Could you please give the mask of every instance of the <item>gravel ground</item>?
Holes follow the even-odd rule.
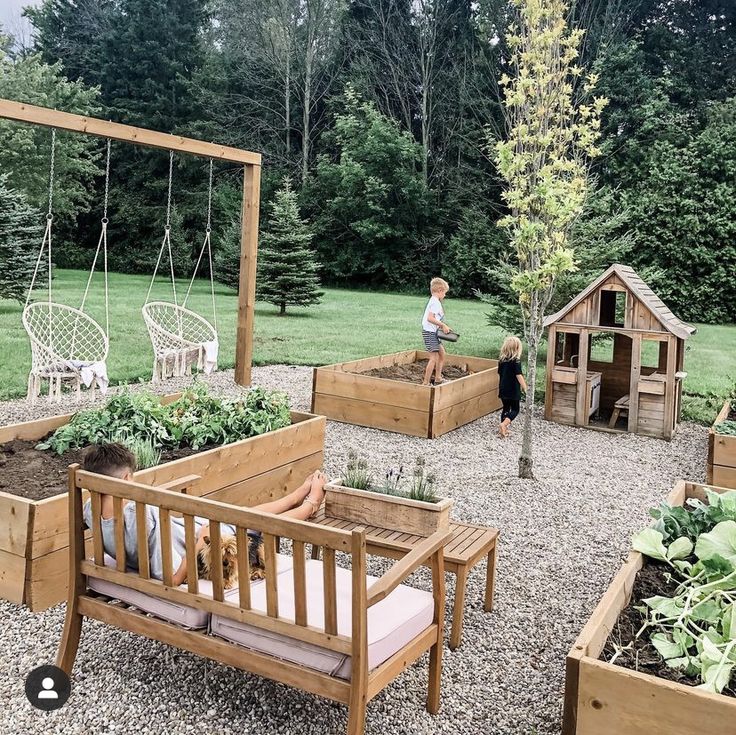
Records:
[[[434,718],[424,710],[427,670],[426,656],[369,704],[366,734],[445,733],[515,735],[552,735],[560,732],[565,655],[625,555],[631,534],[646,523],[646,508],[662,500],[677,479],[704,480],[706,429],[685,423],[672,443],[630,435],[613,435],[537,421],[535,482],[515,478],[520,436],[502,442],[493,436],[498,416],[490,416],[431,441],[330,422],[327,429],[326,462],[328,472],[339,472],[350,448],[360,448],[379,470],[424,456],[447,494],[455,499],[454,517],[501,528],[495,610],[489,614],[482,611],[485,564],[476,567],[469,580],[463,643],[455,653],[445,648],[441,713]],[[23,676],[35,666],[53,661],[63,625],[63,604],[37,616],[9,603],[0,603],[0,734],[104,733],[175,734],[192,732],[216,735],[293,733],[320,735],[345,732],[346,709],[327,701],[90,621],[85,624],[75,667],[73,697],[61,711],[45,714],[30,707],[23,694]],[[311,369],[279,366],[254,369],[255,383],[288,391],[296,409],[308,409]],[[31,409],[20,401],[0,404],[0,424],[60,412],[43,402]],[[231,370],[210,377],[217,390],[234,391]],[[414,583],[427,589],[430,577],[420,571]],[[448,576],[448,597],[454,593],[454,576]]]

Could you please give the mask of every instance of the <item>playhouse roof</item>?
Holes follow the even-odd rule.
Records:
[[[662,325],[665,329],[681,339],[686,339],[698,330],[679,319],[671,311],[638,275],[631,267],[613,263],[604,273],[573,299],[561,310],[545,319],[544,323],[545,327],[558,321],[606,281],[610,276],[615,274],[635,296],[639,301],[643,303]]]

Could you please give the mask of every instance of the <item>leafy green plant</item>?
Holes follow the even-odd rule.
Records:
[[[345,472],[343,474],[343,483],[348,487],[357,489],[366,490],[370,488],[372,484],[372,475],[369,470],[367,460],[363,457],[359,457],[355,450],[350,450],[348,454],[348,461]]]
[[[408,495],[409,499],[427,502],[438,502],[434,492],[435,480],[434,474],[427,472],[424,458],[420,456],[416,459],[412,477],[412,483]]]
[[[668,665],[700,680],[699,688],[714,693],[722,692],[729,683],[736,663],[736,490],[719,495],[707,489],[707,504],[697,500],[689,500],[689,510],[672,508],[664,504],[650,511],[657,523],[634,536],[632,547],[651,558],[670,567],[669,577],[678,583],[672,598],[660,595],[644,599],[640,610],[645,618],[636,638],[649,631],[651,643]],[[624,650],[620,647],[611,662]]]
[[[736,420],[725,420],[716,424],[714,427],[715,432],[722,435],[736,436]]]
[[[204,446],[225,444],[287,426],[291,423],[288,398],[285,394],[254,388],[235,398],[223,398],[210,395],[204,384],[197,384],[172,403],[163,405],[155,394],[122,392],[110,398],[102,408],[77,412],[69,423],[61,427],[48,438],[36,446],[40,449],[51,449],[61,454],[70,449],[80,448],[90,444],[111,441],[122,434],[140,440],[149,441],[156,449],[190,447],[196,450]]]

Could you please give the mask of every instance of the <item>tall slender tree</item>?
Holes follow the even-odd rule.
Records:
[[[500,221],[508,230],[518,263],[511,283],[521,306],[528,352],[528,382],[519,470],[519,477],[533,479],[533,408],[536,383],[536,364],[546,310],[554,294],[558,277],[575,269],[574,254],[570,244],[570,231],[583,210],[588,190],[588,159],[598,154],[599,118],[607,100],[599,97],[589,102],[575,100],[576,81],[582,79],[584,73],[577,61],[583,30],[568,28],[569,0],[512,0],[519,14],[508,30],[507,43],[511,51],[512,76],[503,75],[508,133],[507,140],[494,141],[498,170],[507,184],[503,196],[510,212]],[[586,96],[591,95],[597,79],[590,74],[578,90]]]

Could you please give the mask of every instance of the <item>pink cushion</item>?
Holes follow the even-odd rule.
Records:
[[[121,601],[133,606],[142,611],[187,629],[200,629],[208,627],[210,613],[189,606],[135,590],[110,581],[88,577],[88,588],[96,592]],[[292,557],[278,554],[278,565],[279,575],[292,567]],[[199,593],[212,598],[212,583],[208,580],[199,580]],[[105,553],[105,565],[109,567],[115,567],[116,561]],[[250,583],[253,589],[263,586],[263,580],[257,580]],[[238,587],[227,591],[237,596]],[[188,585],[184,584],[178,588],[185,591]]]
[[[431,593],[400,585],[388,597],[368,609],[368,668],[372,670],[391,657],[429,626],[433,622],[434,604]],[[210,624],[211,633],[241,646],[344,679],[349,679],[351,672],[351,657],[310,644],[305,643],[218,615],[212,614]],[[308,560],[306,567],[307,605],[307,624],[320,628],[324,627],[323,582],[322,561]],[[336,567],[337,614],[338,634],[350,636],[352,632],[352,576],[349,570]],[[278,595],[279,617],[293,620],[295,615],[293,575],[293,567],[278,575]],[[251,598],[252,608],[265,613],[266,607],[265,585],[252,588]],[[225,598],[237,600],[237,593],[229,590]],[[368,587],[377,579],[367,575]]]

